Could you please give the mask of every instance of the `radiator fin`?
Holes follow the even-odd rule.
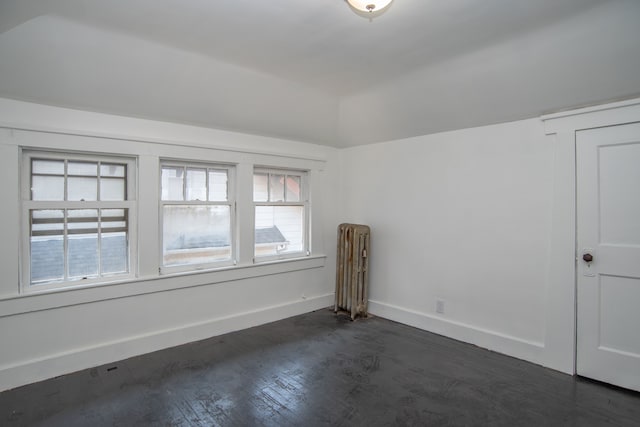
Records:
[[[370,235],[370,228],[365,225],[344,223],[338,226],[337,252],[336,275],[335,304],[334,311],[347,311],[353,321],[356,316],[367,317],[368,293],[368,275]]]

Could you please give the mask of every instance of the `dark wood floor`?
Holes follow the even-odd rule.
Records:
[[[335,316],[330,309],[312,313],[84,371],[0,393],[0,425],[76,426],[147,425],[194,426],[314,426],[318,425],[345,426],[640,426],[640,394],[569,376],[515,359],[379,318],[371,318],[354,322]]]

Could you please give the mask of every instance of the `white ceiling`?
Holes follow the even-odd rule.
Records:
[[[403,138],[440,131],[531,117],[550,111],[640,95],[640,0],[395,0],[387,12],[371,21],[354,14],[342,0],[57,0],[0,0],[0,96],[75,108],[214,127],[342,147]]]

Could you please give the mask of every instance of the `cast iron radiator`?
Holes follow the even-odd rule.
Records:
[[[343,223],[338,226],[336,277],[335,302],[334,312],[345,311],[350,315],[352,320],[357,316],[366,317],[368,301],[368,266],[370,238],[370,228],[365,225]]]

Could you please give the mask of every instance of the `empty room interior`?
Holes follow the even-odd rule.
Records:
[[[270,2],[250,0],[0,0],[0,219],[0,425],[640,425],[640,0],[275,0]],[[366,230],[356,246],[338,230]]]

